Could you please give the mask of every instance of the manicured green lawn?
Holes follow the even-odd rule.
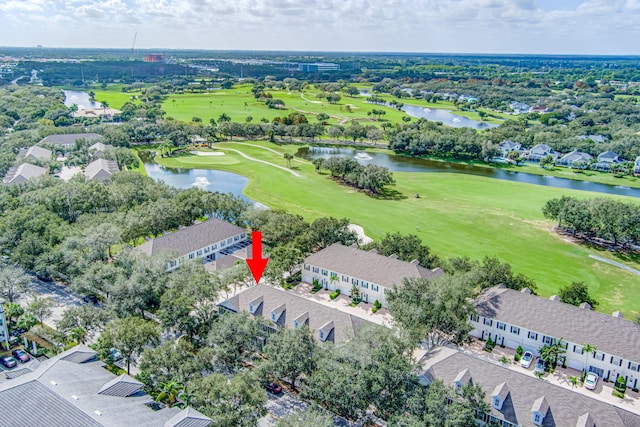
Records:
[[[215,157],[184,156],[179,158],[157,159],[161,164],[174,166],[219,169],[238,173],[251,178],[244,194],[273,208],[280,208],[303,215],[308,221],[323,216],[347,217],[364,227],[366,234],[378,239],[388,232],[415,233],[441,256],[468,256],[478,259],[486,255],[494,255],[512,264],[516,272],[521,272],[537,280],[539,294],[548,297],[572,281],[584,281],[600,304],[598,310],[608,313],[620,309],[629,319],[636,316],[640,306],[640,278],[618,268],[590,259],[589,253],[615,259],[614,255],[570,242],[552,231],[553,224],[542,217],[541,208],[548,199],[566,194],[578,197],[595,197],[599,194],[532,185],[460,174],[432,173],[394,173],[400,198],[376,199],[333,182],[324,174],[318,175],[311,164],[294,162],[294,168],[303,176],[294,178],[290,173],[265,164],[249,161],[230,151],[225,151],[225,156]],[[286,162],[282,156],[261,148],[230,142],[218,146],[237,149],[252,157],[285,166]],[[293,154],[299,146],[280,146],[263,142],[249,143]],[[625,262],[639,270],[640,264]],[[413,197],[418,192],[421,198]],[[230,164],[229,159],[238,160]]]

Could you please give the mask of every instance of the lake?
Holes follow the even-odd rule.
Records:
[[[249,182],[248,178],[238,174],[218,170],[200,169],[169,168],[157,164],[144,155],[141,158],[148,176],[157,181],[160,181],[173,187],[182,189],[197,188],[213,192],[230,193],[252,203],[259,207],[267,207],[250,199],[243,194],[243,190]]]
[[[418,118],[424,118],[431,121],[441,122],[445,125],[458,128],[463,127],[472,128],[478,130],[483,130],[496,127],[499,125],[475,120],[462,116],[457,115],[448,110],[432,108],[427,108],[414,105],[405,105],[401,108],[410,116]]]
[[[321,147],[303,147],[298,150],[295,156],[309,160],[316,158],[328,158],[332,156],[346,156],[355,158],[361,165],[374,164],[385,167],[394,172],[424,172],[457,173],[473,175],[524,183],[577,190],[588,191],[635,197],[640,197],[640,189],[623,186],[614,186],[586,181],[561,178],[545,175],[538,175],[490,167],[484,167],[439,161],[381,153],[370,153],[360,150],[345,148]]]
[[[102,104],[94,101],[90,101],[88,93],[82,91],[64,90],[65,98],[64,102],[65,106],[70,107],[75,104],[80,109],[101,108]]]

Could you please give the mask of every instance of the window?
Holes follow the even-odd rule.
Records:
[[[357,279],[352,278],[352,284],[357,286],[359,282],[358,281]]]
[[[501,322],[497,322],[497,329],[501,330],[505,330],[506,329],[506,325],[505,324]]]
[[[537,333],[530,331],[528,333],[528,338],[532,340],[537,341],[538,335]]]
[[[220,246],[221,248],[226,246],[226,242],[225,241],[221,241],[223,242],[220,242]]]
[[[310,265],[305,264],[304,267],[304,268],[306,271],[310,271]]]
[[[575,345],[573,347],[573,351],[574,353],[583,354],[583,350],[581,346]]]
[[[476,323],[479,322],[479,316],[476,314],[472,314],[470,317],[471,321],[476,322]]]
[[[492,319],[490,319],[484,318],[483,321],[484,324],[488,326],[492,326]]]
[[[618,357],[612,356],[611,355],[610,362],[610,363],[617,366],[621,366],[622,364],[622,359]]]
[[[543,338],[543,343],[546,345],[553,345],[554,341],[553,337],[545,336]]]
[[[214,243],[211,247],[212,250],[216,250],[217,248],[217,242],[215,245]]]
[[[320,273],[324,276],[328,276],[328,270],[324,269],[322,269],[322,273]]]
[[[234,239],[230,238],[228,240],[227,238],[227,243],[230,244],[234,241],[232,240]]]
[[[206,254],[209,253],[210,250],[209,247],[205,247],[204,249],[204,253]]]
[[[202,256],[203,252],[202,250],[198,250],[197,252],[197,256]]]
[[[317,267],[313,267],[313,273],[317,273],[319,272],[319,268]]]
[[[234,242],[239,240],[241,238],[238,236],[234,236]]]
[[[512,334],[514,334],[519,335],[520,333],[520,329],[519,327],[511,326],[511,328],[510,329]]]
[[[189,259],[194,259],[194,254],[192,253],[189,254]]]
[[[496,408],[500,408],[501,400],[499,397],[495,397],[493,402],[493,406]]]
[[[369,285],[368,287],[368,282],[362,282],[361,285],[362,288],[367,289],[368,289]]]
[[[539,424],[541,423],[541,418],[540,414],[536,413],[534,416],[534,423]]]
[[[605,356],[603,352],[595,351],[593,354],[593,358],[596,359],[603,361]]]
[[[377,291],[379,290],[378,285],[376,285],[372,284],[371,287],[372,291],[378,292]]]
[[[344,276],[343,274],[342,279],[342,281],[348,283],[349,281],[349,280],[348,276]]]

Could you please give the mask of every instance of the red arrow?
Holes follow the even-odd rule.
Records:
[[[247,258],[246,261],[257,284],[259,284],[261,278],[264,271],[269,260],[268,258],[262,258],[262,233],[259,231],[252,231],[252,258]]]

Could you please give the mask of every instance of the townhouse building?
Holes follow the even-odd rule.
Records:
[[[350,295],[354,286],[358,289],[362,301],[372,303],[378,301],[386,308],[386,294],[396,286],[401,286],[404,278],[425,278],[430,279],[438,277],[444,274],[442,270],[438,268],[431,270],[420,266],[417,260],[409,262],[398,260],[396,255],[386,256],[378,254],[375,250],[369,251],[363,251],[354,246],[348,247],[337,243],[305,258],[302,274],[302,281],[313,284],[316,280],[323,288],[330,290],[340,289],[341,294]]]
[[[562,357],[566,366],[582,371],[593,372],[606,380],[614,381],[621,375],[627,380],[627,387],[637,389],[640,385],[640,324],[624,319],[620,312],[614,312],[612,316],[594,311],[586,303],[578,307],[561,302],[557,296],[547,299],[532,295],[530,290],[526,288],[520,291],[499,287],[494,287],[483,291],[475,301],[476,314],[471,316],[470,322],[473,328],[471,335],[486,341],[490,337],[496,344],[515,349],[519,346],[538,355],[541,347],[558,343],[567,351]]]
[[[485,393],[489,411],[477,414],[481,426],[489,422],[491,426],[512,427],[560,426],[565,427],[635,427],[640,425],[640,415],[580,393],[522,373],[508,367],[447,347],[440,347],[435,349],[423,363],[419,381],[426,386],[435,380],[439,380],[458,389],[467,384],[479,385]]]
[[[186,261],[198,258],[208,261],[213,261],[249,245],[246,229],[215,218],[192,225],[150,240],[135,248],[137,252],[146,254],[151,257],[161,254],[170,254],[171,258],[167,265],[167,271],[174,270]]]

